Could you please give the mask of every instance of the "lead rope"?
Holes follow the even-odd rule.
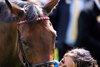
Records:
[[[18,34],[18,40],[22,54],[23,59],[23,63],[24,67],[31,67],[31,66],[26,58],[26,56],[23,49],[22,42],[20,38],[20,35],[19,30],[17,30]]]

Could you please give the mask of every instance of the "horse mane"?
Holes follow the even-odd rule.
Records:
[[[77,49],[73,49],[68,52],[64,55],[64,57],[69,56],[71,56],[76,64],[77,64],[77,67],[98,67],[97,62],[94,58],[93,60],[93,58],[88,50],[86,50],[82,48],[75,48]]]
[[[16,19],[16,17],[10,13],[10,9],[9,11],[8,8],[4,2],[0,2],[0,23],[4,22],[9,23],[10,22],[14,22]]]

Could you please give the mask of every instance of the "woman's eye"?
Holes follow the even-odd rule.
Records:
[[[63,64],[65,62],[63,58],[61,61]]]

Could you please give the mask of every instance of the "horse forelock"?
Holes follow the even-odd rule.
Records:
[[[42,16],[43,15],[43,11],[41,7],[39,7],[41,6],[36,3],[26,2],[23,1],[23,2],[16,3],[17,5],[23,8],[25,13],[24,12],[25,16],[24,20],[31,21],[31,20],[35,20],[37,18]]]
[[[43,15],[43,13],[42,9],[39,4],[35,3],[37,2],[33,3],[24,1],[17,1],[19,2],[15,1],[17,2],[12,2],[14,3],[20,7],[25,9],[25,20],[30,21],[35,19]],[[17,21],[17,17],[11,13],[11,12],[8,8],[6,4],[4,2],[0,2],[0,22],[12,22]]]

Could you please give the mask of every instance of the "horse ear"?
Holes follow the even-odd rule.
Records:
[[[51,0],[49,3],[44,6],[44,11],[45,9],[47,13],[49,13],[53,10],[52,9],[56,7],[59,1],[60,0]]]
[[[7,0],[5,0],[6,3],[11,12],[12,13],[17,16],[21,16],[25,13],[24,12],[23,8],[20,7],[13,3],[11,3]]]

